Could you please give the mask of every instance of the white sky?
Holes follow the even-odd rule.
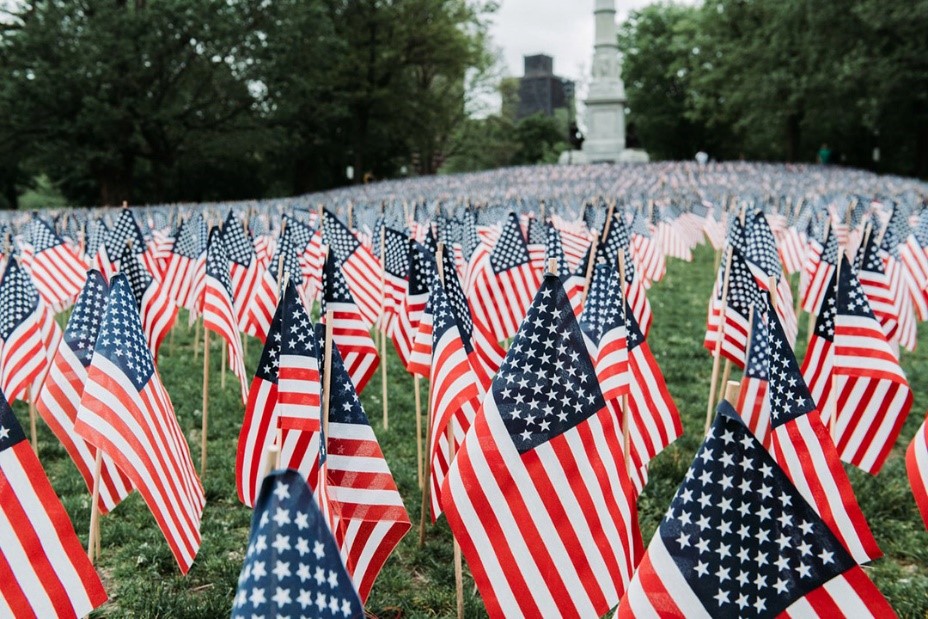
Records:
[[[491,33],[494,46],[500,50],[504,71],[508,76],[518,77],[523,74],[523,55],[542,53],[553,56],[555,74],[578,82],[578,98],[582,98],[593,55],[594,20],[593,16],[594,0],[502,0],[500,8],[492,19]],[[629,11],[651,4],[655,0],[616,0],[617,22],[621,23]]]

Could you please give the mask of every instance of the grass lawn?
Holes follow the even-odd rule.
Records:
[[[202,528],[203,545],[189,575],[182,577],[149,511],[136,492],[101,522],[103,556],[97,565],[111,599],[94,617],[228,617],[253,512],[238,503],[235,485],[235,453],[243,409],[234,377],[229,373],[225,389],[220,388],[218,337],[212,337],[210,392],[208,469],[203,481],[207,499]],[[643,539],[650,539],[701,441],[712,360],[702,347],[707,301],[713,278],[711,249],[700,247],[692,264],[670,260],[666,277],[649,292],[655,318],[649,340],[683,418],[685,435],[652,462],[650,481],[639,502]],[[390,346],[389,430],[383,430],[379,372],[362,397],[414,526],[387,563],[375,585],[367,609],[377,617],[450,617],[455,611],[451,536],[444,519],[427,529],[425,547],[417,546],[421,496],[417,481],[413,381],[401,368]],[[928,536],[919,517],[905,477],[904,450],[924,416],[928,403],[928,329],[922,329],[919,349],[902,360],[915,392],[915,403],[898,445],[877,479],[852,469],[849,476],[885,556],[866,570],[902,617],[928,617]],[[184,315],[161,351],[160,370],[197,463],[200,449],[202,355],[194,360],[193,329],[187,329]],[[48,429],[39,422],[39,455],[83,542],[87,538],[90,496],[66,453]],[[465,566],[465,615],[471,618],[486,614]],[[254,368],[261,350],[256,339],[248,343],[249,370]],[[20,402],[15,408],[24,427],[28,424],[25,407]],[[426,385],[423,381],[422,402],[427,403]],[[804,327],[798,339],[804,349]]]

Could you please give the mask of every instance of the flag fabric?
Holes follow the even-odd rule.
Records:
[[[906,455],[906,469],[915,500],[927,529],[928,527],[928,419],[921,425],[909,446]]]
[[[336,259],[343,273],[343,277],[367,329],[371,328],[376,323],[382,308],[382,296],[380,276],[381,270],[379,262],[370,251],[362,245],[353,232],[348,229],[333,213],[324,208],[323,217],[323,234],[325,242]]]
[[[338,521],[337,541],[361,600],[366,601],[375,580],[392,551],[412,526],[389,467],[336,347],[332,350],[331,390],[322,396],[329,399],[329,410],[326,454],[327,472],[327,492]],[[324,344],[324,325],[316,325],[316,339]],[[319,350],[319,365],[324,368],[324,345]]]
[[[600,616],[617,603],[637,563],[640,546],[635,500],[622,463],[615,458],[621,451],[621,435],[604,401],[579,327],[558,276],[547,275],[442,486],[442,506],[491,617],[514,616]]]
[[[156,362],[161,343],[175,323],[178,311],[176,305],[169,296],[166,288],[149,273],[131,247],[125,246],[120,259],[120,272],[125,275],[135,298],[146,340]]]
[[[798,322],[794,307],[794,301],[789,283],[783,275],[783,267],[778,254],[776,241],[765,214],[758,210],[749,220],[744,232],[743,255],[756,280],[758,287],[762,290],[767,290],[776,301],[774,307],[788,337],[788,341],[793,344],[798,333]]]
[[[721,355],[739,367],[743,367],[745,358],[749,328],[749,318],[752,307],[767,307],[763,293],[756,283],[756,279],[742,253],[736,247],[730,247],[731,257],[726,305],[722,308],[722,298],[724,291],[724,279],[725,263],[721,264],[716,283],[716,292],[711,302],[703,346],[714,355],[719,336],[719,320],[724,322],[721,331]]]
[[[86,266],[76,250],[63,241],[47,223],[40,218],[33,218],[32,223],[32,241],[34,253],[29,265],[29,270],[35,285],[45,304],[58,312],[71,304],[80,292],[83,285]]]
[[[325,517],[320,511],[304,478],[295,470],[278,470],[264,478],[253,516],[245,560],[239,578],[231,615],[232,619],[248,619],[259,616],[276,617],[340,617],[346,619],[361,619],[365,616],[361,600],[351,581]]]
[[[579,269],[583,269],[582,273],[572,269],[567,259],[561,233],[555,226],[549,223],[547,229],[545,264],[551,259],[556,260],[558,274],[576,316],[579,317],[581,313],[583,300],[583,287],[585,283],[585,264],[580,264]]]
[[[102,275],[96,269],[87,273],[87,280],[73,308],[63,335],[52,360],[49,372],[37,399],[36,409],[73,460],[89,491],[93,490],[95,460],[97,449],[78,435],[75,429],[75,422],[100,326],[100,319],[105,313],[108,287]],[[110,456],[104,454],[101,467],[99,509],[102,514],[108,513],[132,491],[131,482],[118,469]]]
[[[771,454],[800,492],[826,523],[856,561],[861,563],[878,558],[882,555],[868,526],[835,446],[801,372],[778,319],[768,312],[769,361],[768,374],[768,395],[771,424]]]
[[[630,240],[628,231],[622,212],[614,212],[609,227],[596,251],[597,261],[601,258],[608,264],[618,265],[619,253],[623,253],[624,259],[625,279],[623,287],[623,292],[633,313],[635,318],[645,337],[649,332],[653,319],[652,313],[643,280],[637,272],[632,256]]]
[[[228,351],[228,366],[239,380],[243,402],[247,401],[248,386],[245,371],[242,341],[237,327],[232,299],[229,261],[218,231],[214,229],[210,235],[208,244],[203,303],[203,327],[219,335],[223,338]]]
[[[135,299],[127,277],[120,273],[113,278],[106,308],[101,324],[75,424],[77,434],[112,458],[118,467],[139,491],[155,518],[182,572],[187,573],[200,545],[200,523],[205,500],[204,492],[193,465],[186,439],[177,421],[172,404],[156,370],[143,333]]]
[[[821,412],[825,425],[831,425],[830,417],[836,414],[833,437],[842,459],[872,474],[878,473],[898,437],[913,400],[913,396],[904,373],[871,309],[855,272],[847,260],[841,260],[840,271],[835,274],[823,296],[823,304],[802,367],[802,373]]]
[[[631,225],[631,253],[636,269],[640,272],[645,283],[648,287],[652,282],[660,281],[666,273],[666,263],[665,256],[658,244],[652,236],[646,224],[645,219],[640,213],[636,212]]]
[[[747,426],[758,440],[767,448],[770,444],[770,407],[767,395],[769,388],[769,360],[770,352],[768,331],[760,308],[754,308],[744,370],[742,377],[736,409]]]
[[[332,312],[332,323],[333,337],[358,393],[362,391],[375,372],[379,361],[376,345],[369,333],[370,325],[366,323],[352,295],[343,272],[347,268],[340,264],[336,255],[330,253],[325,262],[323,270],[323,292],[322,317],[324,322],[327,313]]]
[[[0,285],[0,389],[10,402],[26,399],[29,388],[44,369],[47,361],[41,330],[41,316],[40,297],[30,278],[15,257],[11,256],[8,260]]]
[[[106,601],[107,595],[74,530],[67,512],[61,503],[5,398],[0,393],[0,532],[0,614],[7,617],[83,617]]]
[[[516,333],[539,285],[539,274],[533,270],[529,252],[516,215],[511,212],[502,233],[491,252],[484,257],[481,264],[474,267],[476,271],[471,289],[468,293],[474,317],[489,328],[495,340],[500,341],[510,338]]]
[[[579,323],[581,330],[588,341],[588,345],[598,380],[605,400],[609,402],[629,393],[630,370],[629,366],[626,325],[624,316],[625,304],[618,275],[614,266],[605,264],[600,264],[595,267],[591,285]]]
[[[392,323],[398,319],[398,314],[402,310],[403,298],[406,292],[409,263],[407,251],[408,242],[406,234],[385,225],[383,229],[384,245],[384,254],[381,258],[384,276],[384,302],[380,328],[385,333],[392,333],[393,329]],[[375,249],[379,250],[380,240],[378,237],[375,241]]]
[[[249,233],[230,211],[222,227],[222,238],[230,263],[230,277],[232,284],[233,303],[239,330],[250,335],[253,335],[264,341],[278,301],[278,293],[275,280],[266,269],[262,268],[258,262],[253,241]]]
[[[835,271],[838,259],[838,243],[835,235],[829,226],[824,241],[820,242],[816,239],[811,240],[804,268],[804,274],[807,283],[802,296],[802,309],[811,314],[818,314],[821,310],[823,300],[827,291],[827,287]]]
[[[278,426],[283,429],[318,432],[320,428],[321,385],[317,346],[313,323],[293,290],[289,286],[281,303],[281,343],[278,373]]]
[[[815,617],[884,617],[895,616],[889,604],[726,401],[719,405],[717,417],[655,535],[615,615],[620,618],[754,616]]]
[[[144,237],[135,219],[130,210],[123,208],[112,228],[108,231],[105,239],[101,246],[104,252],[98,252],[99,263],[93,266],[105,274],[124,268],[120,263],[124,248],[130,247],[132,253],[137,255],[141,258],[146,248]],[[110,261],[117,260],[115,264]],[[147,265],[145,270],[150,270]]]
[[[402,364],[410,372],[410,360],[421,315],[427,302],[430,282],[434,272],[434,261],[427,256],[424,247],[411,239],[408,243],[408,278],[397,319],[391,323],[391,339]]]
[[[206,224],[198,213],[181,223],[176,239],[166,260],[166,265],[162,281],[167,289],[168,296],[179,306],[192,311],[199,311],[196,301],[199,297],[205,275],[205,263],[207,247],[207,240]]]
[[[889,279],[886,274],[876,241],[872,233],[866,235],[867,239],[858,250],[855,260],[855,265],[862,288],[873,312],[882,327],[887,339],[891,341],[897,337],[899,324],[899,317]]]

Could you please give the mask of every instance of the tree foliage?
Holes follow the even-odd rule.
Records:
[[[301,192],[344,183],[347,164],[378,177],[391,175],[416,157],[423,172],[432,172],[464,114],[466,77],[485,71],[492,59],[486,50],[486,17],[496,6],[484,0],[172,0],[47,0],[26,4],[0,19],[0,191],[8,206],[29,179],[45,174],[73,202],[113,204],[125,199],[135,202],[242,198]]]
[[[619,41],[625,56],[624,74],[631,113],[645,147],[660,157],[688,158],[701,148],[722,159],[741,156],[763,159],[812,160],[820,144],[827,141],[844,163],[900,173],[928,175],[928,37],[928,1],[852,0],[838,3],[815,0],[707,0],[700,5],[655,4],[633,13],[621,29]],[[873,162],[873,148],[880,147],[881,161]]]

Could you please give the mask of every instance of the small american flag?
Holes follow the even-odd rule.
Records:
[[[740,390],[736,408],[747,426],[765,447],[770,447],[770,407],[767,395],[769,387],[769,369],[770,359],[769,338],[763,314],[756,306],[752,318],[749,343],[747,348],[745,366],[740,386]]]
[[[898,310],[893,297],[889,279],[886,274],[876,241],[873,234],[869,234],[866,241],[858,250],[855,261],[855,265],[862,288],[875,316],[880,323],[888,340],[893,340],[898,335],[899,319]]]
[[[795,617],[883,617],[895,614],[885,599],[726,401],[722,403],[715,421],[659,527],[618,609],[617,617],[717,617],[722,616]]]
[[[39,294],[25,270],[20,266],[16,258],[10,256],[0,286],[0,390],[12,401],[25,399],[29,388],[45,368],[47,358],[41,331],[42,321],[42,309]]]
[[[72,302],[80,292],[82,287],[86,268],[82,259],[76,250],[63,241],[45,221],[40,218],[34,218],[32,222],[32,240],[34,252],[29,269],[35,285],[45,304],[57,311],[64,309]]]
[[[627,334],[624,314],[625,304],[618,275],[614,266],[606,264],[599,264],[595,268],[590,289],[580,320],[580,327],[588,341],[588,348],[593,359],[597,376],[605,401],[615,400],[629,393],[630,371],[628,357]]]
[[[130,247],[126,246],[121,254],[120,263],[120,272],[124,274],[131,287],[141,319],[144,333],[150,349],[156,360],[160,346],[175,322],[178,310],[176,305],[168,295],[166,288],[148,272],[138,256],[134,253]]]
[[[325,263],[323,273],[323,302],[322,306],[323,318],[330,310],[333,315],[333,338],[342,356],[358,392],[361,392],[375,372],[379,361],[376,346],[369,333],[370,325],[365,322],[350,290],[343,272],[346,266],[341,264],[335,255],[330,254]]]
[[[295,470],[279,470],[264,478],[253,517],[245,561],[240,574],[231,619],[248,619],[259,616],[278,617],[282,616],[364,618],[363,606],[348,574],[325,518],[320,511],[304,478]]]
[[[928,529],[928,418],[918,430],[907,450],[906,457],[906,464],[909,481],[918,507],[926,527]]]
[[[811,240],[804,269],[804,275],[806,282],[806,286],[802,294],[802,308],[813,315],[822,312],[822,301],[836,268],[838,257],[838,242],[835,234],[829,226],[824,242],[819,242],[816,238]]]
[[[329,395],[329,412],[326,456],[327,472],[327,492],[338,522],[336,539],[362,601],[366,600],[376,578],[390,554],[412,526],[383,453],[336,347],[332,351],[331,389]],[[316,325],[317,340],[324,343],[324,325]],[[324,367],[324,345],[319,350],[319,365]]]
[[[342,271],[344,278],[367,329],[375,324],[381,311],[382,299],[380,276],[381,271],[379,262],[369,250],[363,247],[355,235],[330,211],[324,210],[323,222],[324,238]]]
[[[660,281],[666,273],[666,262],[664,254],[651,234],[646,224],[645,217],[636,211],[631,226],[631,255],[637,270],[641,272],[642,277],[647,287],[653,282]]]
[[[402,308],[403,299],[406,291],[409,263],[407,251],[408,243],[407,236],[401,231],[385,226],[383,230],[385,252],[382,258],[385,290],[383,313],[380,326],[384,333],[390,334],[393,329],[392,323],[398,319],[398,315]],[[380,250],[380,236],[378,232],[374,242],[374,248]]]
[[[101,319],[101,324],[75,424],[77,434],[109,456],[139,491],[158,523],[182,572],[187,573],[200,545],[200,523],[205,500],[203,489],[195,470],[184,434],[178,424],[171,401],[157,373],[143,332],[135,298],[128,279],[121,273],[113,277],[105,315]],[[152,433],[151,428],[161,428],[160,432]]]
[[[430,263],[423,247],[414,241],[409,240],[407,251],[408,274],[400,307],[396,319],[390,324],[390,336],[402,364],[409,372],[410,363],[415,337],[418,329],[420,317],[428,299],[429,286],[434,268],[434,262]]]
[[[576,316],[580,315],[582,308],[584,279],[586,264],[582,263],[579,268],[585,270],[581,272],[572,271],[570,265],[567,260],[562,241],[562,233],[553,225],[549,223],[547,230],[545,262],[553,258],[557,263],[557,271],[564,287]]]
[[[267,270],[259,266],[252,237],[230,210],[223,225],[222,238],[230,262],[233,299],[239,330],[264,340],[278,300],[276,282]]]
[[[199,311],[196,301],[202,292],[207,245],[207,235],[206,226],[201,214],[197,213],[181,224],[170,255],[166,258],[166,266],[162,280],[167,290],[167,294],[178,306],[186,308],[191,311]]]
[[[245,371],[243,349],[240,335],[237,328],[232,299],[229,261],[225,252],[224,244],[219,237],[219,231],[214,229],[210,236],[208,244],[203,306],[203,326],[221,336],[228,348],[228,364],[233,373],[239,379],[243,403],[247,401],[248,387]]]
[[[600,616],[616,604],[631,577],[640,547],[635,500],[621,460],[621,436],[611,413],[607,410],[579,327],[558,277],[547,275],[442,486],[442,504],[454,535],[458,539],[490,616]]]
[[[833,437],[843,460],[874,474],[880,470],[897,438],[911,406],[913,397],[904,373],[871,309],[855,272],[847,260],[842,260],[840,270],[832,279],[824,296],[822,313],[819,317],[803,363],[802,372],[823,415],[823,422],[831,424],[830,417],[836,414]]]
[[[704,346],[714,355],[719,335],[719,321],[723,319],[721,354],[739,367],[743,367],[744,363],[749,327],[748,319],[752,307],[766,307],[765,293],[758,287],[755,277],[742,254],[737,248],[732,247],[728,292],[725,307],[721,307],[724,288],[724,279],[725,264],[720,265],[716,286],[716,292],[711,303],[704,342]]]
[[[511,337],[516,333],[539,284],[539,274],[533,270],[528,249],[515,213],[510,213],[507,223],[493,250],[484,258],[481,264],[474,267],[473,289],[469,291],[474,317],[489,328],[495,340],[501,341]]]
[[[0,393],[0,522],[3,532],[0,538],[0,614],[7,617],[83,617],[106,601],[107,595],[73,528],[68,515],[56,494],[5,398]]]
[[[96,269],[87,273],[87,280],[72,310],[62,339],[52,360],[50,369],[37,401],[36,409],[70,455],[87,486],[88,491],[92,491],[96,448],[78,435],[74,428],[77,413],[87,377],[87,369],[93,357],[94,347],[100,327],[100,319],[105,313],[108,287],[102,275]],[[99,509],[105,515],[132,491],[131,482],[121,473],[108,455],[102,457]]]

